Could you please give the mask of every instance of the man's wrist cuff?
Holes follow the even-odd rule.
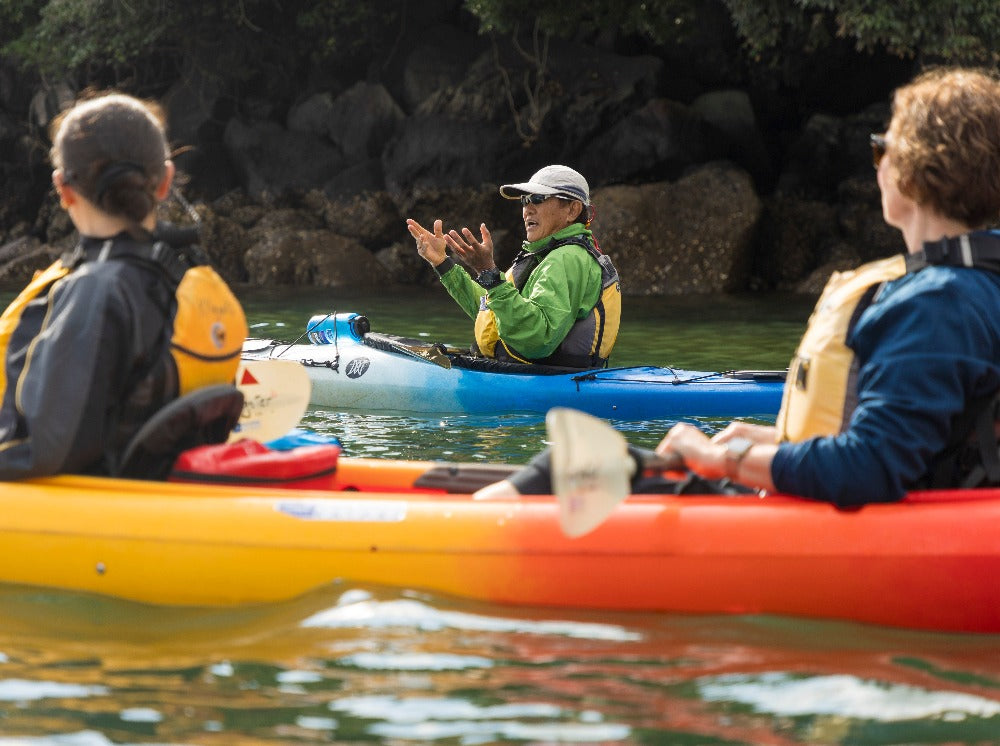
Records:
[[[452,257],[448,256],[440,263],[432,267],[437,274],[440,277],[450,270],[456,264]]]

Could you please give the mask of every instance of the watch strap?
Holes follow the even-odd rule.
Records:
[[[480,271],[476,277],[476,281],[479,285],[488,290],[500,285],[504,280],[504,276],[497,268]]]
[[[727,442],[725,463],[726,469],[726,476],[732,481],[739,481],[739,473],[742,462],[754,445],[751,441],[742,438]]]

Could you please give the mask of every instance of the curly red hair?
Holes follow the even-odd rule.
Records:
[[[948,218],[959,221],[972,228],[979,228],[995,222],[1000,216],[1000,82],[994,72],[979,69],[941,68],[925,72],[895,92],[893,102],[893,115],[887,135],[899,192]]]

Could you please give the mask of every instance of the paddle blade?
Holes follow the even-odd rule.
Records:
[[[311,384],[304,366],[296,360],[264,359],[260,360],[242,360],[237,371],[236,380],[237,386],[244,395],[244,406],[238,423],[230,436],[229,441],[247,438],[263,442],[284,436],[297,425],[307,408],[311,392]]]
[[[628,453],[628,444],[623,436],[602,420],[576,410],[558,407],[550,409],[546,417],[546,428],[550,446],[553,489],[559,501],[561,528],[566,535],[572,537],[582,536],[597,527],[629,493],[631,477],[635,470],[635,463]]]

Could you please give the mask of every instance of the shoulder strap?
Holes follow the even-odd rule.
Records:
[[[523,289],[531,273],[546,256],[556,249],[568,245],[577,245],[586,250],[602,266],[602,273],[606,269],[602,257],[606,256],[597,247],[580,235],[575,235],[560,239],[554,239],[547,245],[533,252],[528,252],[522,249],[515,257],[510,270],[513,283],[519,292]]]
[[[972,438],[979,456],[979,462],[973,468],[964,481],[961,487],[973,487],[989,485],[1000,485],[1000,440],[997,429],[1000,424],[1000,390],[979,411],[976,417]]]
[[[1000,485],[1000,390],[974,400],[952,420],[952,435],[944,451],[935,458],[923,486],[934,488],[969,488]]]
[[[928,265],[939,265],[975,268],[1000,273],[1000,236],[987,230],[953,237],[943,238],[938,241],[924,243],[922,251],[907,257],[908,271],[914,271]]]
[[[86,260],[96,261],[125,260],[154,267],[163,273],[170,286],[176,287],[189,268],[208,264],[208,259],[196,243],[198,235],[196,228],[179,228],[167,223],[160,223],[154,232],[145,239],[136,238],[125,233],[106,240],[84,239],[71,254],[63,258],[64,263],[74,268]]]

